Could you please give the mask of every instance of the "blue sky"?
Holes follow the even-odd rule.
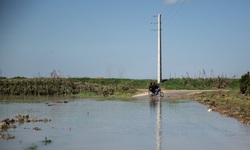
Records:
[[[0,3],[0,76],[13,77],[17,76],[34,77],[40,76],[47,77],[54,69],[63,77],[91,77],[149,79],[157,79],[157,32],[151,30],[157,28],[155,15],[162,14],[162,28],[163,78],[178,77],[212,77],[223,76],[232,77],[234,76],[239,77],[250,70],[250,0],[244,0],[132,0],[44,0],[40,1],[36,0],[2,0]]]

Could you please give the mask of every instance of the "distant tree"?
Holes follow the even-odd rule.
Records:
[[[26,77],[18,76],[14,77],[11,79],[26,79]]]
[[[240,81],[239,79],[240,85],[240,89],[241,93],[246,95],[250,95],[250,74],[248,71],[246,74],[242,75]]]

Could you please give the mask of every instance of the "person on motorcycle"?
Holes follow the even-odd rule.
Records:
[[[149,91],[153,93],[155,93],[155,89],[152,83],[152,81],[149,86]]]
[[[160,90],[159,86],[156,84],[155,85],[155,81],[153,85],[154,89],[154,93],[157,95]]]

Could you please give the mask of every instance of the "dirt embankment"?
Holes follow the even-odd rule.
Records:
[[[236,92],[237,93],[230,91],[216,91],[212,92],[199,93],[191,95],[190,95],[187,97],[194,99],[200,103],[209,106],[211,111],[219,112],[222,115],[234,118],[243,123],[246,124],[250,125],[250,97],[245,96]]]

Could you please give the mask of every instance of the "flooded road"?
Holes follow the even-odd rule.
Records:
[[[109,149],[130,150],[178,150],[182,149],[189,150],[236,150],[248,150],[250,146],[250,126],[242,124],[234,119],[222,116],[214,112],[208,112],[206,107],[194,101],[188,100],[174,100],[140,99],[129,101],[101,101],[89,99],[70,99],[68,103],[57,103],[51,106],[44,103],[0,103],[0,120],[7,118],[14,118],[16,114],[29,114],[30,118],[48,118],[53,121],[46,123],[42,122],[18,124],[16,129],[9,129],[8,133],[14,135],[16,139],[8,140],[0,139],[0,150],[17,149],[59,149],[63,150],[74,149],[109,150]],[[46,136],[52,143],[47,143],[43,142]],[[33,130],[34,126],[40,128],[40,131]]]

